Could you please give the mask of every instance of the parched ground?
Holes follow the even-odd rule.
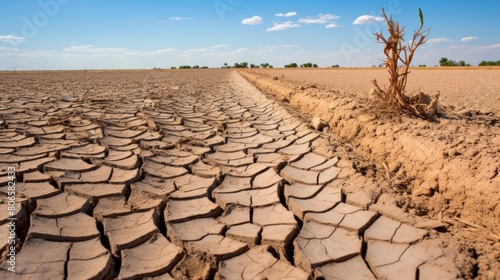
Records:
[[[410,95],[416,94],[419,90],[432,95],[440,92],[440,103],[453,107],[457,112],[466,109],[479,111],[483,113],[493,112],[498,116],[500,112],[500,67],[458,67],[430,67],[428,68],[412,68],[409,75],[407,89]],[[338,91],[343,95],[355,95],[365,97],[373,86],[371,80],[376,79],[381,87],[388,86],[388,75],[386,68],[333,68],[331,69],[311,69],[306,72],[301,69],[267,69],[266,74],[281,77],[282,74],[287,79],[291,81],[305,84],[312,83],[318,86]]]
[[[385,180],[378,180],[381,187],[386,189],[377,202],[384,200],[418,216],[429,217],[453,225],[446,228],[459,243],[469,244],[478,262],[478,275],[487,279],[498,277],[499,265],[500,229],[500,175],[500,125],[498,113],[500,93],[498,80],[500,76],[499,68],[462,70],[451,69],[413,69],[409,79],[408,90],[416,92],[420,88],[427,93],[440,92],[440,107],[437,119],[433,122],[399,115],[395,116],[376,109],[368,98],[372,78],[377,78],[381,86],[388,83],[384,80],[385,69],[299,69],[291,70],[277,69],[240,71],[242,75],[273,98],[284,101],[300,112],[323,119],[329,126],[326,130],[333,140],[343,143],[359,158],[366,159],[357,163],[363,172]],[[491,82],[480,84],[476,81],[486,80]]]
[[[411,210],[397,200],[401,195],[382,183],[386,181],[366,159],[351,148],[351,143],[335,140],[331,136],[334,130],[315,131],[304,116],[287,104],[268,97],[232,70],[177,70],[173,71],[101,71],[18,73],[0,73],[0,253],[2,257],[0,275],[1,279],[214,279],[441,279],[472,278],[495,279],[498,275],[498,240],[491,239],[490,249],[465,242],[471,231],[458,227],[460,222],[451,223]],[[8,173],[14,167],[16,172],[16,274],[8,271],[7,255],[9,251]],[[392,172],[397,173],[400,167],[390,164]],[[268,76],[271,85],[280,82]]]

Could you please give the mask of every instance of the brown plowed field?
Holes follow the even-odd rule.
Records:
[[[430,151],[427,169],[416,168],[434,128],[419,120],[400,119],[399,130],[363,131],[374,126],[374,120],[350,99],[334,91],[271,76],[248,72],[245,76],[266,92],[267,96],[246,81],[234,70],[176,70],[172,71],[81,71],[14,73],[0,73],[0,279],[322,279],[440,279],[473,278],[492,279],[499,277],[497,219],[498,153],[495,131],[494,115],[471,114],[469,119],[451,120],[475,125],[486,140],[471,144],[467,137],[438,162]],[[472,167],[482,164],[485,168],[464,182],[463,192],[454,191],[454,177],[463,179],[470,156],[477,158]],[[312,128],[307,118],[312,111],[328,121],[328,127],[319,131]],[[412,127],[401,128],[406,123],[421,128],[422,141],[419,152],[412,154],[414,137]],[[402,156],[396,161],[387,143],[390,137]],[[387,177],[380,170],[377,156],[388,163]],[[485,148],[476,152],[461,149],[473,144]],[[378,143],[372,136],[383,132],[386,139]],[[446,176],[442,178],[441,170],[431,170],[440,162]],[[332,107],[331,99],[341,102]],[[461,132],[457,124],[453,135]],[[474,191],[480,185],[483,192]]]
[[[484,112],[494,112],[498,115],[500,111],[500,67],[473,67],[465,69],[458,67],[444,67],[436,68],[431,67],[427,68],[412,68],[408,80],[407,90],[409,94],[414,94],[420,91],[430,94],[440,93],[440,102],[453,107],[458,111],[465,109],[480,110]],[[343,68],[333,69],[267,69],[266,74],[281,77],[281,75],[294,82],[305,83],[313,83],[317,85],[340,91],[341,94],[352,94],[360,96],[367,95],[372,86],[371,80],[376,79],[382,88],[388,85],[387,69],[383,68]]]
[[[357,164],[361,172],[385,178],[378,185],[389,190],[379,197],[378,204],[385,200],[412,214],[430,217],[455,226],[446,229],[452,232],[455,238],[467,244],[474,244],[474,250],[478,257],[479,270],[488,274],[491,279],[498,277],[499,266],[500,212],[500,123],[499,119],[500,75],[499,68],[462,70],[451,69],[414,69],[410,75],[408,90],[416,93],[418,89],[430,94],[440,92],[440,107],[438,116],[435,122],[380,111],[369,102],[368,95],[372,79],[377,78],[382,88],[386,83],[385,69],[256,69],[239,71],[244,77],[273,98],[284,101],[297,110],[312,117],[320,117],[329,127],[324,131],[330,134],[332,140],[341,142],[359,158],[367,160]]]

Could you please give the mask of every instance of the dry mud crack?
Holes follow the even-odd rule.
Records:
[[[217,70],[201,71],[108,72],[5,74],[0,105],[0,226],[1,279],[367,279],[453,279],[473,276],[473,266],[462,266],[468,255],[454,248],[448,248],[445,240],[429,225],[433,222],[416,216],[411,224],[396,213],[391,217],[373,210],[372,206],[379,198],[374,183],[357,172],[350,163],[337,154],[326,135],[314,130],[300,117],[258,91],[234,71]],[[17,238],[16,274],[7,270],[8,214],[7,210],[8,170],[13,166],[16,170],[17,197],[16,202]],[[84,92],[93,87],[84,100],[59,98],[65,90]],[[345,192],[346,183],[358,191]]]

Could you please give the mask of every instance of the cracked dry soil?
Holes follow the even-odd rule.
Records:
[[[360,169],[356,156],[342,142],[332,142],[330,135],[312,129],[304,118],[287,105],[269,98],[231,70],[179,70],[175,71],[83,71],[16,73],[0,73],[0,200],[0,253],[2,257],[0,275],[2,279],[359,279],[442,279],[499,277],[492,263],[490,272],[482,270],[470,245],[454,241],[454,233],[441,223],[428,217],[413,215],[390,203],[395,198],[379,184],[380,176]],[[9,167],[16,167],[16,198],[17,238],[16,274],[8,271],[7,254],[8,231],[7,192]]]

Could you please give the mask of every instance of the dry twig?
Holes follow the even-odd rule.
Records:
[[[384,53],[386,57],[385,66],[389,73],[389,88],[385,91],[378,86],[376,80],[373,81],[375,88],[370,92],[370,96],[382,101],[380,105],[385,108],[393,108],[402,110],[423,118],[431,118],[435,115],[436,111],[439,94],[430,99],[425,93],[420,92],[418,96],[411,97],[407,96],[405,90],[408,80],[409,69],[415,52],[418,47],[426,42],[426,38],[430,32],[430,28],[423,30],[423,14],[419,8],[420,28],[415,31],[411,40],[406,44],[404,38],[405,32],[405,28],[398,23],[387,16],[384,9],[382,9],[382,16],[385,20],[387,29],[389,33],[389,37],[385,38],[381,31],[374,34],[379,43],[385,44]],[[399,66],[400,61],[403,65]]]
[[[478,231],[483,234],[487,237],[493,240],[500,241],[500,235],[494,232],[490,229],[472,222],[462,219],[455,217],[453,217],[453,218],[442,221],[453,224],[455,222],[459,222],[469,227],[474,231]]]

